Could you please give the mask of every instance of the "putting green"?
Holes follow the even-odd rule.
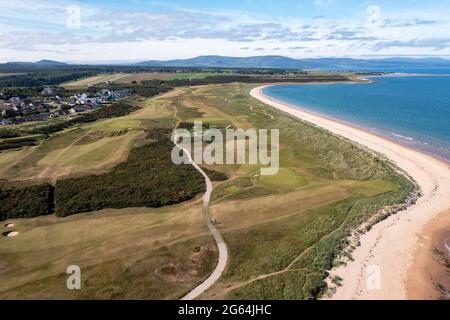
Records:
[[[280,168],[276,175],[268,176],[259,176],[259,183],[271,188],[284,189],[292,189],[304,186],[307,184],[307,180],[299,174],[294,170],[290,168]]]

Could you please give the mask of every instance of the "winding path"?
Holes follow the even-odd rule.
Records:
[[[194,162],[189,151],[177,144],[175,138],[174,144],[184,152],[184,154],[195,169],[201,173],[205,180],[206,186],[206,191],[203,198],[202,212],[208,227],[216,242],[219,252],[219,257],[218,262],[214,270],[209,277],[182,298],[180,300],[191,300],[195,299],[211,287],[221,276],[226,266],[228,259],[228,252],[226,244],[220,233],[212,223],[209,214],[209,208],[210,198],[213,190],[213,186],[211,181],[207,175],[198,164]],[[177,110],[175,107],[175,117],[178,119],[177,128],[180,121],[177,116]]]

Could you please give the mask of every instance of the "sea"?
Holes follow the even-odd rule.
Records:
[[[265,88],[263,93],[281,102],[286,102],[295,107],[344,122],[378,134],[406,145],[419,149],[443,160],[450,162],[450,75],[450,69],[434,69],[414,69],[370,70],[377,71],[422,74],[421,76],[391,76],[371,77],[372,83],[344,84],[278,85]]]

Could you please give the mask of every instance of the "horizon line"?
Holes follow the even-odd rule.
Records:
[[[24,61],[6,61],[0,62],[0,64],[13,63],[36,63],[42,61],[51,61],[70,64],[132,64],[150,61],[166,62],[176,60],[187,60],[202,57],[216,57],[239,58],[271,57],[282,57],[297,60],[308,60],[331,59],[343,59],[366,60],[379,60],[397,58],[425,59],[430,58],[439,58],[450,61],[450,55],[408,55],[404,54],[392,55],[371,55],[349,56],[322,56],[298,58],[285,55],[259,55],[237,56],[213,54],[204,54],[206,55],[201,55],[170,59],[162,60],[164,59],[144,59],[122,60],[58,60],[43,58],[43,59]]]

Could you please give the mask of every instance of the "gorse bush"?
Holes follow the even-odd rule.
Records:
[[[191,199],[196,195],[206,190],[203,176],[190,165],[174,165],[171,159],[171,151],[174,144],[169,140],[171,131],[167,129],[153,129],[146,134],[149,139],[157,141],[132,149],[127,161],[116,166],[109,172],[104,174],[61,180],[57,182],[55,195],[56,203],[56,215],[63,216],[109,208],[148,207],[159,207],[179,203]]]
[[[17,218],[29,218],[38,216],[51,214],[53,211],[53,187],[49,184],[37,185],[17,188],[7,187],[0,187],[0,220],[3,220]]]
[[[38,144],[40,139],[24,137],[26,138],[11,140],[0,141],[0,151],[10,149],[19,148],[27,146],[34,146]]]
[[[11,138],[19,137],[19,134],[13,131],[9,130],[0,130],[0,139],[4,139]]]

